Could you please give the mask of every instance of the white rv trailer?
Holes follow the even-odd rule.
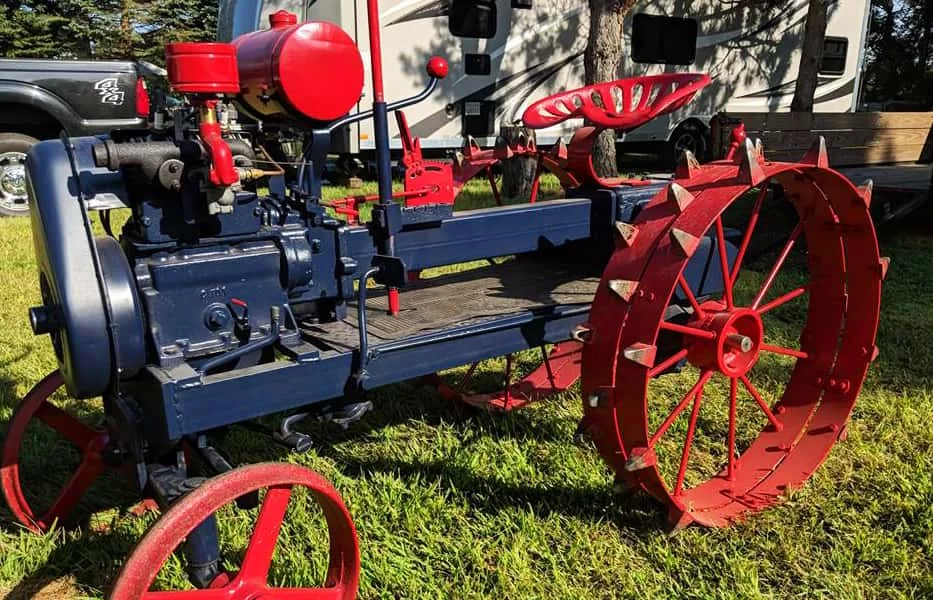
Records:
[[[425,148],[459,148],[468,133],[484,146],[492,146],[499,125],[517,123],[528,104],[550,94],[583,85],[583,57],[588,31],[588,6],[583,0],[384,0],[380,1],[386,97],[390,101],[412,95],[424,85],[426,60],[436,54],[450,62],[450,74],[429,99],[405,110],[409,124]],[[680,112],[656,120],[628,134],[626,141],[670,142],[677,150],[687,148],[700,152],[709,118],[718,111],[764,112],[788,110],[793,96],[809,0],[639,0],[626,18],[619,77],[674,71],[707,71],[714,81]],[[849,112],[857,108],[870,4],[870,0],[837,0],[830,5],[823,58],[813,109],[818,112]],[[365,0],[221,0],[219,39],[225,40],[268,25],[268,14],[284,8],[305,18],[334,21],[356,39],[368,70],[368,38]],[[356,153],[374,148],[371,120],[351,126],[337,141],[337,151]],[[495,30],[488,39],[453,35],[471,27],[463,18],[475,18],[477,13],[458,9],[470,4],[482,7]],[[572,121],[538,132],[539,145],[548,145],[563,136],[566,141],[579,122]],[[369,73],[360,109],[369,108]]]

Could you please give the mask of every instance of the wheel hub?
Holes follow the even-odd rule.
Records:
[[[735,308],[731,310],[710,310],[704,317],[693,322],[690,326],[715,334],[711,339],[696,339],[689,344],[687,357],[690,363],[701,369],[713,370],[731,378],[745,375],[757,363],[764,334],[762,322],[758,312],[747,308]]]

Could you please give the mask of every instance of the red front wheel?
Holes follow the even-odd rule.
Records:
[[[48,400],[63,384],[63,379],[60,371],[56,370],[48,375],[31,389],[19,405],[10,421],[3,441],[2,460],[0,467],[0,488],[13,515],[22,525],[37,533],[47,531],[53,524],[67,519],[90,487],[108,467],[103,458],[109,444],[109,437],[106,431],[87,426]],[[35,422],[43,424],[65,439],[80,452],[80,464],[60,490],[47,496],[52,500],[41,509],[27,499],[20,481],[20,453],[28,427]]]
[[[209,480],[174,504],[144,537],[122,568],[110,596],[111,600],[164,600],[188,598],[200,600],[241,600],[261,598],[350,600],[356,597],[359,584],[360,564],[358,539],[351,517],[337,491],[319,475],[308,469],[291,464],[263,463],[239,468]],[[238,568],[221,573],[207,589],[149,591],[159,573],[190,533],[208,518],[243,496],[261,490],[266,490]],[[278,587],[273,585],[270,569],[279,539],[281,533],[288,508],[304,498],[303,487],[322,510],[328,528],[330,553],[325,583],[317,587]],[[238,514],[230,528],[238,529],[241,523]]]

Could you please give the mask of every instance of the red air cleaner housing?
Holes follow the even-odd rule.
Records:
[[[240,90],[237,62],[236,49],[233,45],[224,43],[202,43],[180,42],[166,45],[166,65],[170,84],[176,91],[187,94],[237,94]]]
[[[360,98],[363,87],[363,65],[361,57],[353,39],[339,27],[329,22],[313,21],[297,24],[294,16],[283,10],[269,16],[272,29],[249,33],[235,39],[232,44],[236,47],[242,91],[240,99],[249,111],[268,119],[331,121],[347,113]]]

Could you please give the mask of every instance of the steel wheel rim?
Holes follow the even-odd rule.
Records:
[[[180,595],[196,598],[229,600],[276,596],[277,590],[291,598],[331,598],[335,600],[351,600],[356,597],[359,584],[360,564],[359,547],[355,526],[339,494],[332,485],[315,472],[296,465],[276,463],[260,463],[239,468],[208,480],[169,508],[143,538],[122,568],[109,598],[115,600],[170,598]],[[268,489],[247,548],[240,572],[228,578],[221,576],[208,590],[152,592],[148,590],[164,564],[188,534],[208,516],[245,494],[259,489]],[[300,486],[307,488],[324,513],[330,538],[330,559],[325,587],[309,588],[273,588],[268,585],[267,575],[292,488]]]
[[[90,487],[107,467],[103,457],[110,438],[105,431],[88,427],[47,401],[64,383],[61,372],[56,369],[33,387],[18,406],[10,422],[3,441],[2,460],[0,467],[0,486],[8,506],[18,521],[33,532],[39,533],[49,530],[55,522],[66,519]],[[39,420],[65,438],[81,452],[82,460],[75,472],[48,509],[38,515],[26,498],[21,485],[19,470],[19,456],[22,443],[27,427],[34,420]]]
[[[0,207],[11,212],[28,212],[29,208],[25,182],[25,166],[26,154],[21,152],[5,152],[0,154]]]
[[[635,224],[653,236],[630,256],[611,262],[604,277],[638,280],[638,293],[627,302],[599,292],[592,313],[593,341],[584,352],[584,386],[586,415],[601,453],[630,486],[641,487],[668,505],[672,523],[682,526],[694,521],[707,525],[725,525],[746,514],[774,503],[787,491],[802,484],[827,455],[843,428],[872,357],[878,316],[882,267],[864,196],[834,171],[800,165],[764,163],[766,178],[777,178],[800,199],[810,224],[803,227],[811,257],[810,266],[820,281],[809,290],[808,318],[802,348],[808,358],[798,358],[782,400],[772,406],[780,425],[767,427],[741,455],[708,480],[688,489],[684,485],[683,461],[674,478],[659,471],[654,448],[660,438],[649,422],[652,408],[648,393],[652,378],[677,361],[655,364],[653,354],[663,316],[659,309],[673,293],[686,260],[676,241],[675,231],[689,234],[681,240],[697,239],[717,223],[717,218],[750,185],[739,182],[739,166],[724,167],[720,162],[681,182],[696,195],[683,211],[666,196],[651,202],[654,211]],[[689,419],[688,436],[695,426],[698,403],[693,390],[676,405],[680,411],[672,418]],[[717,169],[726,169],[727,180],[711,186]],[[734,443],[734,408],[730,407],[730,443]],[[808,402],[799,401],[800,393],[810,394]],[[610,316],[625,325],[607,323]],[[744,380],[736,378],[737,386],[745,387]],[[690,459],[687,440],[684,454]],[[762,308],[771,302],[761,298]]]

